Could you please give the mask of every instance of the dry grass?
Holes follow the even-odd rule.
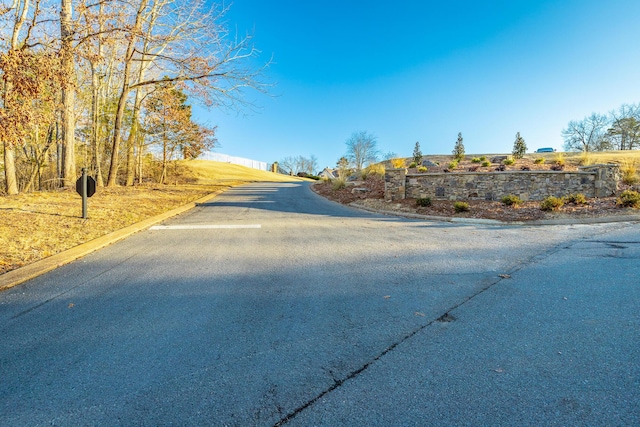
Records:
[[[622,163],[626,161],[640,163],[640,150],[629,150],[625,151],[616,151],[594,152],[590,152],[586,155],[582,152],[564,152],[562,155],[567,164],[578,165],[585,161],[589,164],[618,163]],[[553,162],[559,153],[536,153],[531,156],[545,158],[546,162]]]
[[[621,163],[622,180],[625,184],[632,185],[637,184],[640,180],[638,173],[638,169],[634,160],[626,160]]]
[[[175,185],[154,185],[134,187],[101,188],[88,201],[88,219],[82,219],[81,197],[73,190],[21,194],[16,196],[0,196],[0,274],[55,254],[195,200],[220,189],[248,182],[293,180],[297,179],[229,164],[209,161],[180,162],[179,172],[174,181],[191,183]]]
[[[195,179],[198,184],[213,184],[218,185],[229,182],[235,182],[239,181],[246,182],[288,182],[292,180],[300,180],[299,178],[253,169],[238,165],[203,160],[179,161],[180,172],[185,176]]]

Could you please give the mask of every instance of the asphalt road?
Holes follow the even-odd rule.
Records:
[[[353,210],[320,199],[303,184],[257,184],[234,189],[183,215],[8,291],[0,293],[0,425],[106,425],[110,426],[201,425],[226,426],[467,425],[640,425],[640,223],[532,227],[467,225],[400,219]]]

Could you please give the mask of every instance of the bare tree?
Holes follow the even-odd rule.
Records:
[[[129,95],[134,90],[159,84],[181,82],[185,90],[198,97],[207,105],[233,107],[243,102],[243,91],[248,88],[264,91],[266,87],[257,81],[262,69],[252,69],[247,61],[259,53],[251,45],[251,36],[229,41],[228,32],[221,22],[227,8],[209,7],[206,0],[177,0],[161,2],[151,2],[147,0],[141,0],[134,16],[123,60],[122,82],[114,125],[111,149],[111,161],[107,186],[116,185],[124,115]],[[131,77],[135,64],[150,62],[148,77],[138,75],[139,80],[133,82]],[[142,25],[156,12],[160,18],[153,28],[146,28]],[[153,43],[145,44],[145,40],[152,40]]]
[[[346,141],[347,149],[346,157],[356,170],[360,171],[363,167],[376,162],[379,154],[377,147],[377,139],[374,135],[370,134],[365,131],[359,131],[352,134],[350,138]]]
[[[592,115],[587,117],[580,121],[570,121],[566,129],[561,132],[565,142],[565,150],[570,151],[582,151],[586,152],[595,151],[601,151],[608,148],[608,144],[604,137],[608,122],[607,117],[603,115],[592,113]]]
[[[315,175],[317,168],[317,158],[313,155],[308,157],[302,156],[290,157],[286,157],[279,162],[278,163],[280,168],[285,171],[289,173],[294,175],[300,173],[305,173],[311,175]]]
[[[606,140],[609,141],[612,147],[619,150],[632,150],[640,147],[640,104],[624,104],[617,110],[612,110],[609,115],[610,126],[605,135]]]

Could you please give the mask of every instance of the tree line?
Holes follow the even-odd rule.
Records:
[[[629,150],[640,149],[640,104],[624,104],[606,114],[593,113],[581,120],[573,120],[569,122],[566,128],[561,131],[564,139],[564,147],[566,151],[581,151],[588,152],[592,151]]]
[[[248,88],[266,92],[266,85],[260,82],[261,73],[268,64],[256,65],[257,50],[253,46],[251,36],[238,37],[230,33],[223,20],[228,8],[202,0],[0,0],[0,142],[3,153],[4,192],[10,194],[37,189],[73,186],[80,167],[87,167],[100,186],[131,185],[148,177],[153,152],[160,162],[154,162],[160,183],[166,178],[167,162],[177,157],[194,158],[215,144],[215,128],[194,122],[188,99],[193,99],[209,107],[234,109],[246,104],[245,93]]]

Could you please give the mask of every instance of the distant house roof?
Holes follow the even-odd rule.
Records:
[[[321,178],[328,179],[333,179],[338,177],[338,171],[327,167],[317,175]]]

